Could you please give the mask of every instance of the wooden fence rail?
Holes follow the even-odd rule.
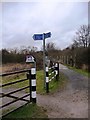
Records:
[[[54,64],[51,68],[47,67],[46,68],[46,93],[50,92],[49,91],[49,82],[56,78],[57,81],[59,78],[59,63],[56,63],[54,67]]]
[[[8,89],[4,87],[6,87],[14,84],[14,86],[17,82],[17,84],[21,82],[22,85],[22,82],[29,80],[29,84],[27,86],[19,88],[20,89],[13,89],[13,91],[9,91],[8,93],[3,93],[5,92],[0,91],[0,98],[2,98],[2,101],[4,97],[14,98],[13,99],[12,101],[8,101],[8,103],[4,103],[6,104],[0,106],[0,110],[1,109],[10,105],[11,104],[12,104],[20,100],[23,101],[27,102],[27,103],[31,102],[36,103],[36,68],[30,68],[32,69],[18,71],[9,73],[6,73],[0,74],[0,78],[1,76],[2,78],[6,76],[10,76],[16,74],[20,75],[18,74],[22,73],[26,73],[26,78],[18,80],[4,84],[0,85],[1,88],[4,89]],[[26,94],[20,97],[16,96],[17,95],[13,95],[13,94],[26,89],[29,88],[29,93],[24,93]],[[30,97],[29,101],[28,99],[24,99],[29,96],[30,96]]]

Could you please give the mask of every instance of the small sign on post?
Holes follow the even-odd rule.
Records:
[[[27,55],[26,58],[26,63],[31,63],[35,62],[35,60],[33,56],[29,55]]]

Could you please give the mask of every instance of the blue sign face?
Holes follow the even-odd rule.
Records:
[[[34,34],[33,37],[34,40],[43,40],[43,34]]]
[[[52,37],[51,36],[51,32],[46,33],[44,34],[44,38]]]
[[[34,34],[33,37],[34,40],[41,40],[51,37],[51,32],[47,32],[49,33],[39,34]],[[44,36],[44,37],[43,38],[43,36]]]

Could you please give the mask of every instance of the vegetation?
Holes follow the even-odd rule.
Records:
[[[26,120],[32,118],[40,118],[42,120],[41,118],[46,118],[43,120],[47,120],[48,118],[48,117],[45,112],[46,110],[44,108],[40,107],[35,104],[28,104],[24,106],[9,114],[2,119],[3,120],[5,120],[12,119],[10,120],[15,119],[22,119]]]
[[[90,25],[86,26],[88,25],[84,25],[80,26],[79,30],[77,30],[76,35],[73,40],[74,44],[73,42],[73,47],[79,47],[83,46],[85,48],[89,46],[90,46],[90,37],[89,39],[90,35]]]
[[[29,45],[28,47],[22,46],[24,47],[19,50],[18,48],[8,49],[2,49],[0,52],[1,57],[2,55],[2,61],[1,62],[2,64],[11,63],[17,63],[15,64],[20,63],[25,64],[26,58],[27,55],[31,55],[35,57],[37,66],[37,70],[39,70],[43,69],[43,51],[42,50],[40,51],[36,51],[35,47],[32,49],[31,50]],[[45,52],[46,56],[49,56],[49,59],[52,60],[54,59],[52,58],[57,58],[58,55],[59,57],[59,52],[60,50],[56,48],[55,44],[53,43],[48,43],[46,46],[46,51]]]
[[[85,69],[89,71],[90,71],[90,57],[89,53],[90,51],[90,47],[86,48],[78,47],[80,48],[71,49],[67,49],[63,50],[62,55],[62,59],[61,57],[62,63],[72,66],[76,66],[74,67],[81,69]],[[84,68],[82,67],[85,66]]]
[[[56,90],[61,87],[62,88],[65,84],[67,82],[67,78],[61,73],[60,72],[60,77],[58,81],[55,80],[55,79],[51,81],[49,85],[50,91],[50,92],[54,92]],[[42,71],[37,71],[36,81],[37,83],[37,93],[41,94],[45,94],[46,92],[46,90],[44,88],[44,80],[43,71],[41,70]],[[20,73],[22,74],[15,75],[4,77],[3,76],[2,82],[3,84],[6,83],[14,81],[21,79],[26,78],[26,74]],[[24,87],[29,85],[29,80],[22,82],[22,84],[20,83],[14,84],[16,85],[11,85],[11,87],[19,88]],[[24,91],[27,92],[29,91],[28,88]],[[7,88],[10,87],[9,85]]]
[[[71,67],[69,66],[67,67],[85,76],[90,77],[90,74],[87,70],[77,69],[75,67]]]
[[[60,54],[61,58],[60,58],[62,63],[72,66],[73,66],[80,69],[88,70],[89,73],[90,71],[90,53],[89,55],[90,49],[90,26],[84,25],[82,25],[76,33],[73,39],[73,44],[72,44],[68,47],[63,50],[62,51],[61,56]]]
[[[49,83],[49,89],[50,93],[52,93],[61,88],[61,89],[66,85],[67,81],[67,80],[66,76],[62,73],[60,73],[60,76],[58,81],[55,79],[54,79],[50,82]],[[43,75],[43,71],[38,71],[37,82],[37,93],[43,94],[47,93],[46,92],[44,88],[44,82]]]

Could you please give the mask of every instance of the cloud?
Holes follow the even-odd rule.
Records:
[[[74,35],[74,31],[80,27],[80,25],[85,24],[87,24],[88,15],[87,8],[88,3],[82,3],[76,2],[78,3],[70,2],[63,2],[61,3],[57,1],[58,2],[43,2],[39,1],[41,2],[31,2],[27,3],[27,2],[3,3],[2,6],[2,16],[3,24],[2,22],[3,33],[2,31],[3,37],[3,46],[1,46],[6,48],[13,47],[19,47],[24,45],[29,46],[27,45],[36,46],[40,49],[42,45],[42,42],[40,41],[34,41],[32,37],[34,33],[42,33],[46,32],[51,31],[52,35],[52,37],[46,40],[46,44],[48,42],[55,42],[56,45],[61,49],[62,49],[71,44],[72,40],[72,36]]]

